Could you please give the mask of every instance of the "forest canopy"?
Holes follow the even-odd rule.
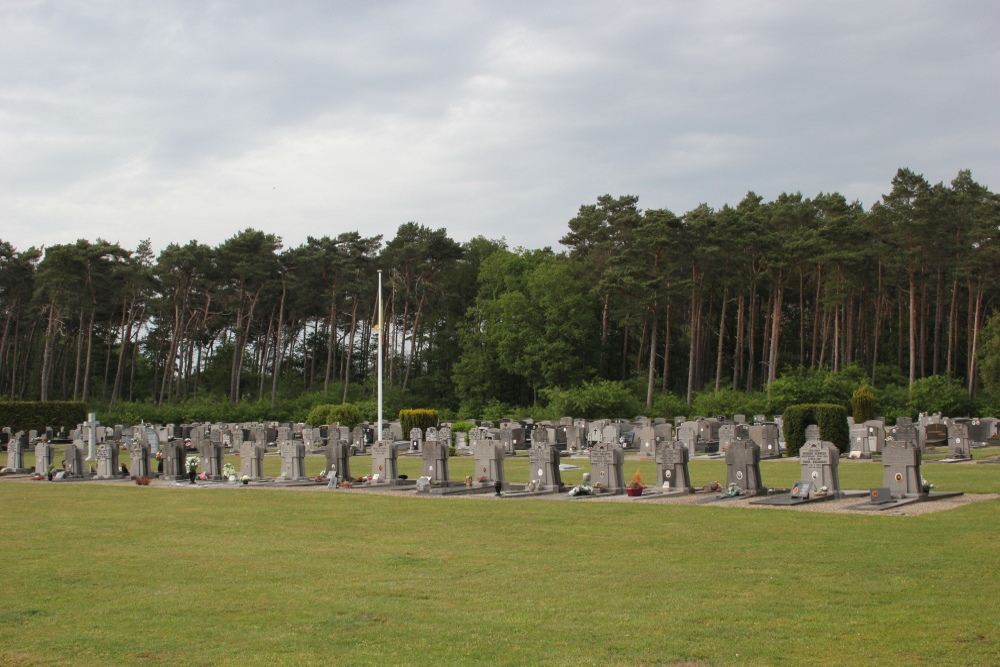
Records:
[[[992,409],[1000,384],[1000,322],[990,320],[998,297],[1000,198],[963,171],[949,184],[931,184],[909,169],[899,169],[887,194],[868,210],[837,193],[782,194],[770,202],[750,191],[740,202],[716,210],[704,204],[680,215],[666,209],[640,209],[638,196],[600,196],[569,221],[559,249],[509,248],[505,241],[480,237],[458,243],[445,231],[408,221],[388,240],[350,231],[285,248],[277,235],[249,228],[214,247],[191,241],[171,244],[156,254],[147,241],[132,250],[102,239],[20,250],[0,239],[0,400],[80,400],[109,408],[120,404],[153,406],[295,402],[301,412],[312,403],[373,400],[377,271],[384,279],[387,396],[392,408],[433,407],[462,416],[591,405],[603,400],[627,409],[665,412],[745,405],[779,409],[790,385],[799,389],[824,377],[849,378],[847,392],[869,383],[887,408],[902,414],[947,396],[962,409]]]

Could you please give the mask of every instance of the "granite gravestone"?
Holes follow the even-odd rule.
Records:
[[[698,426],[696,422],[683,422],[677,429],[677,441],[681,442],[688,449],[689,457],[695,456],[697,443]]]
[[[265,445],[260,441],[248,441],[242,443],[240,447],[240,470],[241,476],[246,476],[253,480],[261,479],[263,475],[263,461],[265,450]]]
[[[647,459],[655,459],[656,455],[656,448],[658,441],[655,430],[652,426],[646,426],[639,429],[637,434],[638,438],[637,444],[640,458]]]
[[[864,425],[866,427],[868,440],[868,450],[873,453],[881,452],[884,446],[885,440],[885,431],[884,424],[880,419],[866,421]]]
[[[334,470],[339,478],[346,480],[351,480],[350,465],[351,446],[348,440],[340,440],[338,441],[330,441],[327,446],[325,454],[326,458],[326,467],[324,471],[328,476]]]
[[[666,492],[672,492],[693,493],[688,470],[689,454],[688,448],[682,443],[677,441],[667,441],[658,443],[656,451],[657,475],[657,486]]]
[[[872,453],[869,447],[868,428],[862,424],[850,427],[851,456],[854,458],[870,458]]]
[[[84,445],[83,441],[78,439],[73,442],[66,445],[63,462],[65,477],[79,478],[84,477],[85,466],[84,453]]]
[[[748,427],[749,438],[760,447],[760,459],[780,458],[781,454],[780,450],[777,425],[773,423],[753,424]]]
[[[421,429],[417,427],[415,427],[410,430],[409,437],[409,449],[412,451],[422,451],[423,433]]]
[[[210,440],[201,440],[199,447],[199,454],[201,458],[202,473],[209,479],[214,480],[218,480],[222,479],[222,471],[224,466],[225,452],[225,448],[222,443]]]
[[[970,439],[968,433],[968,424],[952,424],[948,426],[948,459],[966,460],[971,459]]]
[[[736,423],[732,424],[722,424],[719,429],[719,453],[725,453],[728,449],[729,444],[735,439]]]
[[[759,464],[760,460],[760,446],[750,440],[736,440],[731,443],[726,455],[727,471],[727,485],[735,484],[740,490],[741,495],[753,495],[767,492],[762,484]]]
[[[559,466],[559,453],[555,446],[547,443],[539,443],[535,442],[529,451],[529,478],[538,491],[562,491],[561,473]]]
[[[892,442],[886,444],[882,452],[883,478],[882,486],[889,488],[892,498],[916,497],[923,493],[920,470],[921,460],[921,453],[919,448],[908,443],[902,442]]]
[[[17,473],[27,473],[24,463],[24,451],[27,447],[28,443],[28,437],[23,431],[18,433],[8,442],[6,468],[5,472],[10,474]]]
[[[808,491],[806,497],[829,493],[839,495],[840,488],[838,468],[839,460],[839,449],[831,442],[823,442],[814,440],[803,445],[799,452],[801,470],[800,479],[809,484]]]
[[[372,446],[372,481],[376,483],[389,483],[394,481],[398,478],[397,457],[397,452],[391,441],[386,440],[379,440]]]
[[[139,478],[151,478],[150,463],[150,448],[147,443],[140,441],[135,441],[129,444],[128,448],[130,456],[130,471],[132,479]]]
[[[449,449],[445,443],[434,441],[425,443],[422,455],[422,474],[434,481],[444,483],[449,481],[448,465]]]
[[[45,440],[36,442],[34,450],[35,452],[35,472],[39,474],[44,474],[53,466],[54,450],[52,445]]]
[[[595,489],[599,486],[603,490],[613,493],[623,493],[625,486],[623,475],[624,452],[618,446],[601,443],[590,449],[590,456],[592,480]]]
[[[304,464],[305,454],[305,445],[301,442],[290,440],[284,440],[279,446],[279,452],[281,459],[281,473],[283,478],[290,481],[300,480],[305,478],[305,468]]]
[[[106,442],[97,446],[97,479],[111,479],[117,477],[120,472],[118,464],[118,445]]]
[[[164,480],[172,481],[176,481],[185,479],[187,475],[186,466],[186,455],[185,448],[182,442],[178,440],[169,440],[162,446],[164,467],[162,476]]]
[[[504,461],[506,450],[502,442],[487,440],[477,442],[473,450],[475,464],[475,482],[491,486],[497,482],[506,485],[504,466]]]

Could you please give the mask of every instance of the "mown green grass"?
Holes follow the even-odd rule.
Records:
[[[0,595],[0,664],[69,664],[633,664],[997,664],[1000,660],[1000,632],[997,628],[1000,500],[917,517],[866,516],[628,503],[472,500],[364,495],[353,491],[294,492],[244,488],[167,488],[0,480],[0,504],[5,508],[0,554],[5,565]],[[945,490],[1000,492],[1000,465],[929,466],[923,474]],[[881,481],[879,464],[846,463],[839,468],[846,488],[866,488]],[[767,484],[788,484],[798,476],[797,462],[765,462],[762,469]],[[691,470],[696,485],[724,477],[724,463],[696,461]],[[507,462],[511,479],[527,478],[526,457]],[[419,474],[419,459],[403,457],[400,469]],[[452,460],[452,476],[464,475],[469,458]],[[626,476],[637,466],[652,479],[653,464],[628,462]],[[309,457],[310,469],[322,467],[320,457]],[[357,475],[369,460],[360,457]]]

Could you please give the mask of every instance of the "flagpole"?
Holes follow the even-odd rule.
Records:
[[[378,270],[378,291],[377,302],[378,320],[377,373],[378,379],[377,388],[378,400],[377,429],[375,438],[376,442],[382,439],[383,417],[383,320],[382,314],[383,312],[382,297],[382,270]]]

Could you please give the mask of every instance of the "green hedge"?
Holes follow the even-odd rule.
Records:
[[[850,451],[850,435],[847,420],[847,409],[841,405],[827,404],[800,404],[787,407],[783,414],[783,429],[788,456],[796,456],[805,441],[805,429],[810,424],[818,424],[822,440],[833,442],[843,454]]]
[[[425,409],[404,409],[399,412],[399,419],[402,431],[403,437],[408,439],[410,431],[415,427],[420,428],[424,433],[428,427],[436,427],[439,419],[439,414],[437,410]]]
[[[342,404],[321,404],[313,407],[309,412],[305,422],[311,426],[327,425],[336,423],[352,429],[362,420],[363,416],[358,406],[348,403]]]
[[[41,432],[47,427],[72,429],[87,420],[87,405],[82,402],[60,401],[26,401],[24,402],[0,402],[0,427],[9,426],[12,432],[34,430]]]

